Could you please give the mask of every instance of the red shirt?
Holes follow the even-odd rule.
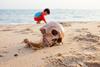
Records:
[[[34,20],[38,22],[38,21],[42,21],[43,20],[46,24],[46,21],[43,13],[40,13],[42,14],[38,17],[34,17]]]

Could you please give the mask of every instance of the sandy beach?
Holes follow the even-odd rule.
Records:
[[[48,47],[42,49],[34,50],[30,48],[26,48],[25,45],[25,43],[23,43],[23,40],[26,38],[32,41],[33,42],[38,42],[42,39],[42,35],[39,29],[45,24],[27,24],[9,25],[0,25],[0,67],[100,67],[100,22],[93,21],[89,21],[85,22],[81,21],[76,22],[72,21],[73,22],[69,22],[61,23],[63,26],[65,30],[65,35],[64,39],[63,44],[58,46]]]

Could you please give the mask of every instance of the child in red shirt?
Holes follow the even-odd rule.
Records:
[[[45,21],[43,22],[47,23],[44,16],[51,14],[50,13],[50,11],[47,7],[46,10],[45,8],[43,12],[37,12],[34,17],[34,20],[38,23],[36,24],[40,24],[41,21]]]

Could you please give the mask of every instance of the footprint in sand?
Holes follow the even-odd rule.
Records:
[[[91,61],[87,62],[83,62],[89,67],[100,67],[100,62],[98,61]]]
[[[0,49],[0,57],[4,57],[7,53],[8,55],[8,52],[5,48],[7,47],[3,47],[3,49]]]
[[[82,28],[80,29],[75,29],[75,32],[87,32],[88,28]]]
[[[100,25],[97,25],[98,28],[100,28]]]
[[[99,42],[100,38],[100,36],[95,35],[90,33],[85,33],[87,34],[81,34],[77,36],[74,37],[73,40],[80,41],[90,42],[95,43]]]
[[[70,23],[66,23],[60,22],[60,24],[61,24],[65,27],[70,27],[72,25]]]
[[[0,57],[3,57],[7,55],[8,53],[9,52],[5,51],[0,53]]]
[[[3,29],[1,30],[0,31],[12,31],[14,29]]]
[[[78,55],[67,55],[67,54],[66,55],[63,55],[63,54],[58,54],[59,55],[52,56],[47,58],[45,58],[45,62],[47,63],[44,65],[44,67],[100,67],[100,61],[94,61],[94,60],[91,60],[91,58],[94,58],[94,57],[92,57],[92,55],[90,56],[90,55],[87,56],[87,55],[86,56],[85,55],[81,56],[82,54],[79,57]],[[60,56],[59,56],[60,55]],[[63,56],[63,57],[62,57]],[[90,59],[89,58],[90,58]],[[91,60],[91,61],[90,60]]]
[[[13,31],[15,29],[12,27],[7,27],[0,29],[0,31]]]
[[[29,28],[25,28],[27,29],[18,30],[20,31],[15,31],[15,33],[27,34],[32,33],[33,33],[33,30]]]

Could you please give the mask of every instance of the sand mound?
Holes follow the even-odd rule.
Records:
[[[87,34],[81,34],[77,36],[76,35],[73,39],[77,41],[82,41],[91,42],[95,43],[100,41],[100,36],[94,35],[90,33],[85,33]]]
[[[57,56],[53,56],[46,58],[46,62],[47,64],[43,67],[100,67],[100,62],[96,61],[89,61],[85,60],[88,58],[86,56],[82,56],[72,55],[65,55],[67,56],[59,55],[55,55]]]

